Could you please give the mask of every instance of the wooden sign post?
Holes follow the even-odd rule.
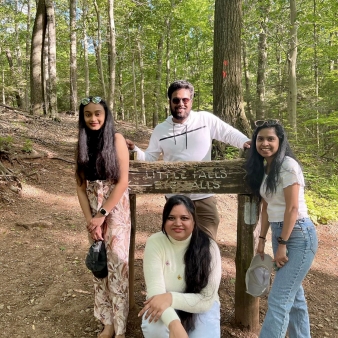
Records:
[[[244,181],[245,171],[243,167],[245,160],[200,162],[164,162],[160,161],[152,162],[130,161],[129,179],[130,197],[130,203],[132,226],[130,248],[130,307],[135,306],[134,291],[134,260],[136,225],[136,194],[168,194],[193,193],[238,194],[237,248],[236,257],[235,311],[235,321],[255,333],[259,328],[259,300],[246,293],[245,280],[245,274],[250,264],[254,251],[254,240],[253,233],[257,220],[257,204],[251,195]]]

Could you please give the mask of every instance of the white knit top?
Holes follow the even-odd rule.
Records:
[[[172,306],[164,311],[161,318],[167,327],[172,320],[179,319],[175,309],[193,313],[200,313],[208,311],[211,308],[215,301],[219,302],[218,290],[221,278],[221,258],[219,249],[215,241],[210,238],[210,248],[212,259],[210,276],[208,285],[198,294],[194,294],[182,293],[185,289],[185,273],[184,255],[191,239],[191,236],[187,239],[183,241],[178,241],[160,232],[154,234],[148,238],[145,249],[144,255],[143,266],[148,298],[155,295],[171,292],[172,296]]]

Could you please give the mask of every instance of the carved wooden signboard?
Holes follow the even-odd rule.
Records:
[[[129,173],[129,186],[131,194],[148,193],[192,193],[245,194],[250,193],[244,183],[245,171],[243,167],[244,160],[240,159],[239,160],[202,162],[151,162],[131,161]]]
[[[149,194],[209,193],[220,194],[238,194],[237,233],[236,272],[235,301],[235,321],[244,327],[255,332],[259,330],[259,300],[246,293],[245,275],[253,256],[253,231],[257,218],[257,206],[245,182],[244,159],[227,161],[195,162],[168,162],[158,161],[154,162],[130,161],[129,178],[131,220],[132,226],[131,230],[129,275],[130,299],[130,309],[135,305],[134,290],[134,267],[136,224],[136,195],[144,193]]]

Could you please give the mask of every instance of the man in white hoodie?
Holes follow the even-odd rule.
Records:
[[[203,111],[196,112],[191,110],[194,94],[194,88],[191,83],[183,80],[179,80],[172,83],[168,89],[168,95],[171,114],[166,120],[155,127],[151,136],[148,148],[144,152],[140,149],[130,140],[126,140],[129,149],[137,152],[137,159],[143,161],[156,161],[162,153],[163,155],[163,160],[171,162],[186,161],[211,161],[211,156],[212,140],[215,139],[239,148],[250,148],[250,139],[239,131],[209,112]],[[194,201],[199,224],[215,241],[219,222],[219,217],[216,205],[216,200],[212,194],[186,194]]]

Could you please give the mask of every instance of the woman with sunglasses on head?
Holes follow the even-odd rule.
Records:
[[[129,308],[128,289],[128,264],[130,233],[131,227],[128,188],[129,154],[125,140],[121,134],[115,132],[112,114],[107,106],[106,102],[99,97],[89,97],[81,100],[79,111],[79,132],[76,159],[76,171],[77,193],[80,204],[86,220],[87,230],[92,241],[104,240],[107,253],[108,277],[101,279],[94,277],[94,292],[95,296],[94,309],[94,315],[104,326],[104,330],[97,336],[101,338],[112,338],[115,332],[115,338],[125,338],[126,325]]]
[[[203,338],[207,337],[220,338],[220,304],[218,294],[218,290],[221,278],[221,259],[219,249],[215,241],[210,238],[196,223],[196,210],[193,202],[189,197],[181,195],[174,195],[168,199],[163,209],[162,224],[162,231],[152,235],[147,241],[144,255],[143,266],[147,291],[147,299],[143,308],[138,315],[143,316],[142,329],[145,338]]]
[[[268,308],[259,338],[281,338],[285,337],[287,330],[290,338],[310,338],[309,316],[302,283],[310,268],[318,246],[318,242],[315,227],[308,215],[304,195],[304,179],[301,167],[292,152],[284,129],[278,120],[266,120],[264,121],[256,121],[256,128],[252,137],[252,145],[250,149],[246,165],[247,175],[246,179],[253,192],[262,201],[261,214],[261,229],[257,251],[263,258],[267,232],[271,225],[272,243],[276,272],[274,280],[268,299]]]

